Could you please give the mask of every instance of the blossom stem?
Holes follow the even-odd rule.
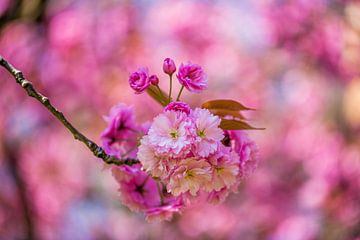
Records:
[[[88,138],[80,132],[65,118],[64,114],[53,106],[48,98],[37,91],[33,85],[30,81],[26,80],[22,72],[18,70],[8,62],[0,55],[0,65],[6,69],[15,79],[18,84],[26,91],[29,96],[34,98],[40,102],[43,106],[47,108],[49,112],[59,120],[71,133],[75,139],[80,141],[84,143],[93,154],[97,157],[103,160],[106,164],[125,165],[132,165],[140,162],[136,159],[127,158],[121,159],[106,154],[104,150],[94,142]]]
[[[182,86],[178,94],[176,101],[179,101],[180,99],[180,97],[184,88],[184,86]]]
[[[171,102],[172,88],[172,75],[170,75],[170,84],[169,97],[169,104]]]
[[[158,84],[156,84],[156,88],[157,88],[160,94],[164,99],[165,97],[163,95],[163,94]]]
[[[164,199],[162,189],[160,185],[160,183],[161,182],[157,181],[156,182],[157,189],[160,197],[160,204],[163,205],[164,203]]]

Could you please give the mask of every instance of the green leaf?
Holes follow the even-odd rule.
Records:
[[[159,90],[156,86],[152,85],[151,85],[147,88],[147,92],[149,96],[150,96],[159,103],[163,106],[166,106],[168,103],[168,99],[166,97],[166,93],[160,89],[160,91]],[[161,93],[159,92],[161,91]]]
[[[235,111],[248,110],[255,110],[250,108],[249,108],[238,102],[233,100],[225,99],[219,99],[217,100],[211,100],[206,102],[201,105],[202,108],[213,109],[223,109]]]
[[[220,124],[220,128],[221,128],[224,130],[263,130],[266,128],[257,128],[253,127],[247,123],[243,121],[235,120],[222,119]]]

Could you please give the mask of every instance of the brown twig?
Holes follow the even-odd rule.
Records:
[[[32,83],[25,79],[22,72],[18,70],[14,67],[1,56],[0,57],[0,65],[6,69],[15,79],[18,84],[26,91],[28,95],[36,99],[54,115],[72,134],[76,140],[83,142],[91,151],[96,157],[101,158],[104,162],[108,164],[123,165],[130,165],[135,164],[140,162],[135,159],[128,158],[120,159],[110,155],[106,154],[104,150],[95,143],[80,132],[67,120],[62,112],[58,110],[51,104],[49,99],[41,94],[34,88]]]

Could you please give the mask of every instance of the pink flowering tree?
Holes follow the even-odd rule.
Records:
[[[181,87],[175,101],[172,95],[173,75],[176,71],[176,65],[172,59],[166,58],[163,64],[163,71],[170,79],[170,88],[167,95],[159,86],[159,78],[155,75],[149,75],[149,68],[141,68],[129,75],[129,84],[136,94],[141,94],[145,91],[164,107],[163,111],[150,122],[138,123],[135,119],[133,109],[123,104],[118,104],[111,109],[109,116],[105,117],[108,125],[101,135],[102,148],[81,133],[66,119],[64,115],[51,104],[48,98],[39,93],[29,81],[24,78],[23,74],[0,56],[0,65],[10,72],[28,95],[35,98],[43,105],[73,134],[74,138],[82,142],[92,151],[95,156],[100,158],[107,164],[111,164],[112,174],[118,183],[121,202],[133,211],[140,211],[144,213],[147,220],[170,220],[174,213],[180,212],[201,196],[211,203],[220,203],[227,197],[230,192],[236,192],[240,182],[256,168],[257,160],[257,147],[242,130],[257,129],[246,123],[240,111],[251,110],[238,102],[231,100],[214,100],[206,102],[199,107],[193,109],[186,103],[180,100],[184,88],[193,93],[198,93],[206,89],[208,84],[206,75],[200,65],[189,63],[181,64],[176,75]]]
[[[245,239],[358,239],[360,216],[360,119],[359,115],[360,53],[359,1],[354,0],[182,1],[98,1],[76,0],[61,1],[37,0],[0,0],[0,55],[19,68],[38,90],[51,98],[51,105],[63,110],[69,122],[87,138],[80,138],[108,162],[94,158],[85,145],[77,144],[62,125],[50,116],[47,108],[27,96],[6,71],[0,70],[0,239]],[[219,154],[206,152],[212,152],[217,134],[207,134],[203,140],[193,129],[180,136],[195,136],[191,142],[192,150],[187,150],[189,143],[176,146],[190,152],[191,156],[172,157],[174,166],[160,158],[167,154],[162,148],[174,150],[167,145],[159,147],[143,139],[150,138],[149,127],[158,139],[162,124],[153,125],[155,117],[163,123],[175,117],[170,111],[184,112],[189,126],[199,128],[192,120],[204,115],[197,108],[208,109],[211,114],[220,118],[220,128],[223,132]],[[201,104],[216,97],[240,100],[262,111],[243,111],[213,106],[216,102]],[[267,131],[224,130],[226,126],[234,127],[234,120],[243,120],[244,116],[267,127]],[[185,80],[182,84],[177,81],[205,73],[209,80],[206,91],[194,94],[187,89],[195,86]],[[193,167],[202,170],[190,187],[181,174],[192,172]],[[261,164],[249,181],[243,181],[256,167],[256,147],[254,140],[261,150]],[[226,179],[213,170],[215,166],[221,171],[223,165],[231,171]],[[202,71],[190,66],[188,59],[201,65]],[[149,155],[150,162],[140,161],[140,154]],[[132,85],[135,89],[129,87],[130,70],[134,70]],[[179,72],[182,60],[188,70]],[[151,222],[144,220],[171,219],[171,221]],[[162,60],[171,55],[176,62],[169,58],[163,67]],[[158,186],[164,190],[162,204]],[[243,163],[236,163],[235,152]],[[214,124],[218,122],[211,116],[208,120]],[[244,120],[236,126],[246,126]],[[182,126],[171,123],[163,126]],[[241,140],[237,148],[231,146]],[[225,185],[229,187],[211,191]],[[238,168],[237,181],[233,183]],[[150,100],[149,94],[157,100]]]

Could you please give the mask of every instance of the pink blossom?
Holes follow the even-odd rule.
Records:
[[[205,74],[200,66],[196,64],[193,64],[189,62],[189,63],[180,65],[177,77],[180,83],[190,91],[196,93],[198,93],[207,88],[207,80]]]
[[[129,107],[124,104],[119,104],[110,109],[110,115],[104,118],[108,123],[107,128],[103,131],[101,135],[102,145],[106,153],[117,156],[121,156],[123,154],[136,147],[136,133],[138,126],[136,125],[132,107]]]
[[[165,205],[160,206],[156,207],[150,208],[145,212],[146,220],[150,222],[153,222],[165,220],[170,221],[173,216],[174,213],[176,213],[180,212],[183,205],[181,198],[173,198],[171,202]]]
[[[172,102],[167,105],[164,109],[164,111],[178,111],[186,113],[188,115],[189,115],[191,110],[189,105],[186,103],[178,101],[179,102]]]
[[[140,169],[140,164],[132,166],[120,166],[112,167],[112,173],[119,185],[119,189],[121,202],[133,211],[140,211],[144,212],[147,220],[149,221],[170,220],[174,213],[180,212],[184,205],[182,196],[176,197],[169,194],[165,191],[165,187],[161,183],[157,183],[153,178]]]
[[[153,123],[150,129],[148,134],[150,143],[153,145],[157,154],[167,154],[170,156],[177,157],[185,155],[190,151],[193,135],[193,129],[190,120],[185,113],[181,112],[169,111],[160,114],[154,118]]]
[[[209,158],[209,161],[211,165],[213,173],[212,177],[211,184],[207,186],[209,191],[213,190],[218,191],[225,187],[229,188],[236,183],[239,172],[239,155],[228,148],[223,146],[219,146],[217,153]]]
[[[176,70],[176,66],[173,60],[169,58],[167,58],[164,60],[163,67],[163,71],[167,74],[171,76]]]
[[[238,153],[240,157],[240,167],[241,175],[246,177],[253,173],[257,166],[258,160],[258,148],[255,142],[250,139],[247,134],[243,131],[229,131],[229,135],[232,143],[232,147],[236,153]]]
[[[168,191],[174,195],[174,196],[178,196],[182,193],[189,191],[192,196],[195,196],[202,186],[208,184],[211,179],[211,173],[210,164],[203,159],[199,160],[195,158],[188,158],[180,161],[178,167],[174,171],[170,177],[170,180],[167,186]]]
[[[229,188],[225,187],[223,187],[223,188],[217,191],[213,190],[215,191],[210,192],[208,196],[207,201],[213,204],[219,204],[223,202],[226,199],[230,192]]]
[[[143,171],[140,170],[140,165],[130,166],[125,165],[123,166],[118,166],[112,167],[112,173],[114,177],[117,181],[119,185],[120,198],[123,204],[130,208],[131,210],[136,211],[145,210],[150,207],[158,205],[160,202],[160,197],[157,191],[156,182]]]
[[[150,144],[149,137],[145,136],[141,139],[140,143],[139,150],[138,149],[137,157],[141,163],[144,170],[148,172],[154,177],[162,177],[165,173],[165,167],[164,163],[166,156],[157,155],[156,156],[154,147]]]
[[[146,90],[150,84],[150,82],[148,76],[148,69],[146,68],[141,68],[134,72],[129,76],[129,83],[132,89],[134,89],[136,94],[139,94]]]
[[[196,108],[192,113],[191,117],[192,117],[195,123],[197,136],[195,146],[194,144],[196,154],[202,157],[206,157],[213,153],[217,150],[219,142],[223,139],[224,135],[223,134],[223,130],[219,128],[220,122],[221,121],[219,117],[212,114],[206,109]]]

